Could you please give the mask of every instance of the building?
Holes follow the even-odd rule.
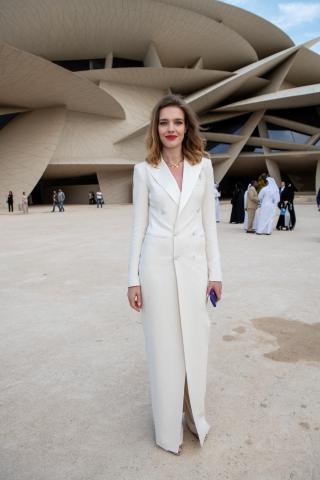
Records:
[[[1,0],[0,35],[0,203],[2,208],[8,191],[32,193],[33,202],[50,202],[52,188],[63,186],[69,202],[86,203],[89,191],[100,187],[107,203],[131,202],[132,166],[145,158],[144,139],[151,110],[156,101],[168,92],[181,93],[200,117],[217,180],[227,194],[235,180],[246,182],[266,170],[279,181],[281,177],[289,178],[299,191],[313,191],[320,186],[320,56],[309,49],[313,42],[296,46],[284,32],[264,19],[237,7],[214,0]]]

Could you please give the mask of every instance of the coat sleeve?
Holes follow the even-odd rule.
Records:
[[[145,172],[138,164],[134,169],[133,182],[133,222],[129,265],[128,286],[136,286],[140,285],[139,272],[139,264],[142,244],[145,234],[148,222],[149,211],[148,202],[148,190],[146,181]]]
[[[221,281],[222,277],[220,263],[220,258],[216,227],[215,202],[213,188],[214,181],[212,164],[210,159],[205,159],[206,163],[205,167],[206,183],[202,207],[202,218],[206,242],[206,254],[208,266],[208,279],[211,281]]]

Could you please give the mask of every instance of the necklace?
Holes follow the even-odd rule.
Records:
[[[181,160],[176,163],[172,162],[169,163],[169,167],[172,168],[178,168],[183,161],[184,160]]]

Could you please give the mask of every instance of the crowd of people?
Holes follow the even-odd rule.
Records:
[[[63,212],[65,211],[64,206],[66,196],[62,189],[53,190],[52,195],[52,212],[58,211]],[[98,209],[103,207],[104,201],[102,192],[98,189],[96,193],[92,191],[89,192],[89,205],[96,205]],[[18,204],[18,209],[22,211],[25,214],[29,212],[29,203],[30,199],[27,194],[23,191]],[[8,208],[9,213],[14,212],[15,197],[13,191],[9,190],[6,201]]]
[[[294,230],[296,223],[296,216],[294,206],[294,189],[291,183],[282,181],[280,189],[273,178],[264,173],[259,176],[258,180],[252,180],[245,191],[241,183],[236,183],[231,200],[232,207],[230,219],[230,223],[235,224],[243,224],[244,228],[247,233],[255,233],[259,235],[268,235],[272,234],[274,221],[278,214],[278,220],[276,226],[276,230]],[[216,205],[216,217],[218,223],[220,220],[220,198],[219,185],[214,183],[214,193]],[[317,205],[320,212],[320,188],[317,197]]]

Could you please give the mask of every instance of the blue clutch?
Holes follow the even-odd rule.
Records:
[[[210,300],[214,308],[215,306],[216,308],[217,299],[216,295],[214,291],[214,289],[211,289],[209,293]]]

